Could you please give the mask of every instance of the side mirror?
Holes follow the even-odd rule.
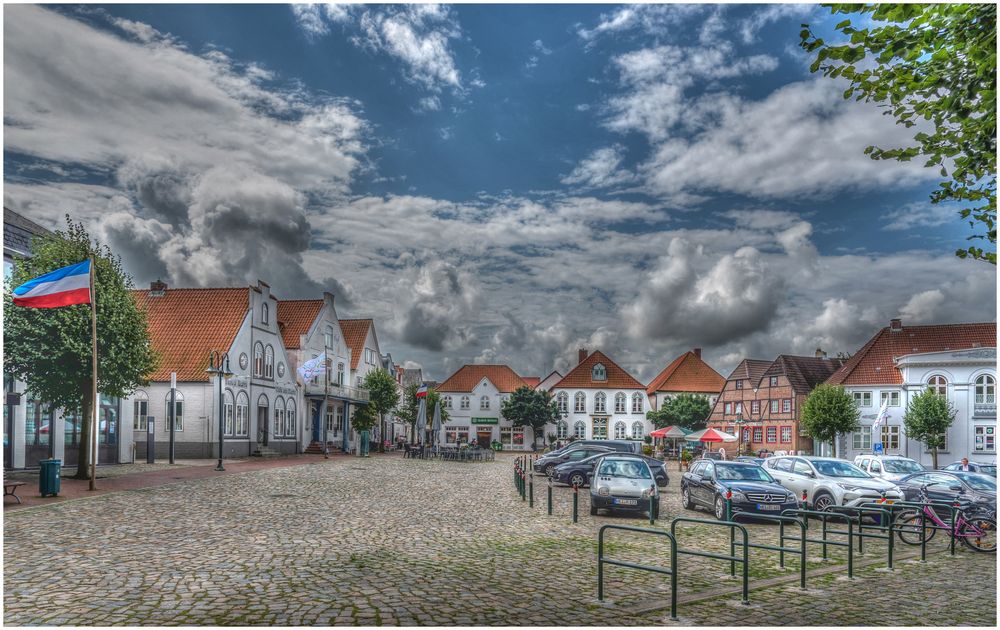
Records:
[[[815,473],[811,471],[807,471],[805,474],[807,477],[815,479],[816,478],[816,474]]]
[[[963,493],[964,491],[963,487],[960,485],[954,485],[949,487],[950,490],[955,491],[959,493]]]
[[[713,479],[712,478],[711,474],[706,472],[702,472],[700,476],[702,480],[706,481],[710,481]]]

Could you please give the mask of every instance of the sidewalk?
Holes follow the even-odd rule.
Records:
[[[292,455],[281,457],[258,459],[224,460],[225,472],[214,471],[218,460],[180,460],[174,465],[157,463],[151,466],[156,468],[150,470],[118,474],[115,465],[97,469],[96,491],[89,491],[89,480],[81,480],[65,477],[61,479],[60,495],[53,497],[42,497],[38,495],[38,473],[18,473],[17,478],[29,484],[18,489],[21,505],[9,497],[4,497],[4,510],[9,511],[64,502],[70,500],[99,496],[108,493],[152,487],[183,481],[244,473],[258,470],[314,464],[357,456],[338,453],[330,454],[330,459],[325,461],[323,455]],[[64,474],[69,470],[71,475],[75,467],[63,468]],[[127,464],[121,466],[140,467],[145,464]],[[372,453],[372,457],[380,457],[378,453]]]

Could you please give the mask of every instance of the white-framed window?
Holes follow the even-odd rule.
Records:
[[[785,413],[790,413],[791,411],[791,399],[783,399],[782,404],[782,412]]]
[[[728,415],[732,413],[732,403],[728,402],[724,404],[724,414]]]
[[[900,392],[896,391],[882,391],[880,394],[880,406],[888,402],[888,406],[893,407],[900,407]]]
[[[183,430],[184,402],[184,398],[182,393],[179,389],[175,389],[175,431],[179,432]],[[170,409],[171,393],[168,391],[165,397],[165,407],[166,411],[164,417],[164,430],[169,433],[170,415]]]
[[[328,436],[333,435],[336,431],[334,406],[328,403],[324,414],[325,430]]]
[[[607,377],[606,369],[604,365],[600,363],[596,363],[592,368],[592,380],[597,381],[605,381]]]
[[[450,396],[445,396],[443,397],[442,398],[442,407],[445,409],[452,409],[452,397]]]
[[[269,305],[266,303],[262,303],[261,314],[261,320],[263,324],[269,324]]]
[[[642,413],[643,409],[643,395],[639,392],[635,392],[632,396],[632,414],[638,414]]]
[[[584,392],[576,392],[574,399],[574,411],[577,413],[585,413],[585,408],[586,397]]]
[[[560,392],[556,398],[558,411],[562,413],[568,413],[568,394],[565,392]]]
[[[335,407],[335,416],[336,422],[334,432],[339,435],[341,433],[344,426],[344,409],[343,405]]]
[[[996,448],[995,443],[996,427],[993,425],[975,425],[974,430],[974,452],[995,452]]]
[[[996,382],[994,377],[990,375],[980,375],[975,382],[975,404],[995,404],[996,400],[995,392],[996,386]]]
[[[767,443],[777,443],[777,427],[773,426],[767,426],[766,429]]]
[[[624,414],[626,410],[626,401],[627,399],[625,393],[619,392],[615,394],[615,413],[620,414]]]
[[[145,392],[140,390],[134,393],[134,408],[133,427],[135,431],[146,432],[147,428],[148,408],[148,396]]]
[[[861,431],[855,432],[852,435],[852,445],[854,450],[859,450],[870,451],[872,447],[870,427],[863,427]]]
[[[632,431],[631,436],[633,440],[638,440],[644,438],[644,424],[640,421],[636,421],[632,423]]]
[[[253,375],[256,377],[262,377],[264,370],[264,349],[262,343],[259,342],[255,344],[254,351],[254,362]]]
[[[568,438],[568,423],[565,421],[559,421],[557,424],[557,439],[564,439]]]
[[[751,402],[751,414],[759,414],[760,412],[760,401],[756,400],[752,401]]]
[[[235,429],[235,436],[241,436],[245,437],[249,435],[249,408],[248,395],[243,391],[239,391],[236,397],[236,403],[235,414],[236,418]]]
[[[284,436],[284,399],[280,396],[275,399],[273,414],[272,434],[275,438]]]
[[[743,380],[737,380],[735,383],[735,389],[738,390],[742,390],[743,388]]]
[[[324,348],[333,348],[333,329],[331,325],[327,325],[324,330]]]
[[[223,411],[223,420],[224,424],[223,429],[224,436],[230,437],[234,435],[235,429],[234,399],[231,391],[227,390],[224,392]]]
[[[445,426],[445,442],[449,444],[459,444],[468,443],[469,439],[469,426]],[[503,435],[504,429],[501,427],[501,441],[503,441]]]
[[[273,379],[274,373],[274,351],[272,346],[268,345],[265,349],[264,354],[264,378]]]
[[[584,439],[586,435],[586,424],[583,420],[579,420],[574,423],[574,437],[578,439]]]
[[[594,413],[606,413],[606,394],[603,392],[598,392],[595,396]]]
[[[941,437],[941,444],[938,448],[938,452],[940,453],[949,451],[948,444],[948,435],[946,431]],[[932,453],[931,449],[930,449],[925,446],[923,451],[926,453]]]
[[[778,384],[778,377],[776,376],[771,376],[769,381],[769,385],[773,387],[777,386]]]
[[[947,391],[948,381],[944,376],[938,375],[933,375],[928,381],[928,389],[932,390],[938,395],[947,397]]]
[[[523,447],[524,443],[524,427],[501,427],[500,431],[501,435],[501,442],[504,446],[511,447]]]
[[[778,413],[779,409],[780,401],[777,399],[773,399],[769,401],[770,403],[770,413]]]
[[[855,403],[860,407],[872,407],[872,391],[854,391],[852,393]]]
[[[763,439],[763,429],[760,427],[755,427],[753,430],[753,443],[762,443]]]
[[[882,425],[882,442],[884,451],[893,450],[899,450],[899,445],[900,427],[896,425]]]
[[[460,401],[461,409],[466,410],[470,409],[470,397],[468,396],[462,396],[461,400]]]
[[[792,426],[781,426],[781,443],[792,443]]]
[[[597,440],[603,440],[608,438],[608,418],[592,418],[592,439]]]
[[[480,410],[488,410],[490,407],[490,401],[488,396],[485,395],[480,397]]]
[[[741,415],[743,410],[742,405],[742,403],[738,402],[735,405],[734,411],[736,415]]]
[[[343,386],[347,381],[346,371],[344,363],[340,362],[338,365],[336,379],[337,384]]]
[[[296,409],[294,400],[289,398],[286,402],[285,419],[285,435],[288,437],[296,437],[296,426],[297,422]]]
[[[615,423],[614,428],[614,435],[616,440],[621,440],[626,439],[627,435],[627,431],[626,422],[620,421]]]

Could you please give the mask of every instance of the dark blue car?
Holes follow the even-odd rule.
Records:
[[[777,483],[765,469],[753,463],[699,460],[683,476],[681,481],[682,503],[686,509],[704,508],[712,511],[720,521],[726,518],[726,496],[731,491],[732,513],[741,513],[767,515],[780,515],[783,510],[799,508],[796,496]]]

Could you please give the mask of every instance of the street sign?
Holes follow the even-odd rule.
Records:
[[[880,441],[879,443],[875,443],[873,446],[873,450],[875,454],[882,454],[883,452],[883,445]]]

